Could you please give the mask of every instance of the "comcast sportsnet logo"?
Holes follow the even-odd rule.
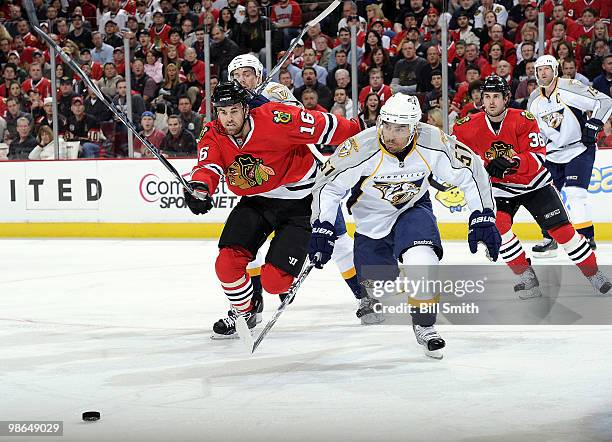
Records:
[[[159,205],[161,209],[177,208],[181,209],[186,207],[181,184],[175,180],[164,179],[153,173],[148,173],[142,177],[139,183],[139,191],[141,196],[145,202]],[[191,173],[187,173],[182,176],[187,179]]]

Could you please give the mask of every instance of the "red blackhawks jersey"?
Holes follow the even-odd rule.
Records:
[[[453,132],[457,139],[468,146],[483,159],[486,166],[493,159],[501,156],[512,157],[518,157],[520,163],[518,168],[501,179],[491,177],[492,186],[495,197],[514,197],[540,188],[550,183],[552,179],[548,170],[544,167],[546,148],[537,123],[534,116],[529,112],[516,109],[508,109],[505,117],[502,122],[498,132],[494,131],[489,120],[484,112],[469,115],[456,121]]]
[[[274,102],[269,102],[250,111],[249,121],[251,129],[242,142],[223,133],[220,123],[216,120],[205,125],[202,131],[198,145],[198,164],[193,168],[191,179],[208,185],[210,193],[214,193],[221,176],[225,176],[229,189],[238,196],[255,195],[273,198],[300,199],[310,194],[317,168],[313,156],[306,143],[338,145],[361,130],[357,120],[350,120],[327,113],[307,110],[297,107]]]

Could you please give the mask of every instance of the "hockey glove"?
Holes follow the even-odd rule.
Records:
[[[599,132],[603,126],[603,122],[597,119],[593,118],[587,120],[583,128],[581,140],[583,144],[589,148],[594,148],[596,144],[597,136]]]
[[[493,177],[501,179],[508,175],[515,173],[518,168],[520,163],[518,157],[515,157],[511,159],[507,157],[497,157],[490,161],[485,168],[489,175]]]
[[[323,222],[317,220],[313,223],[309,246],[309,254],[308,254],[310,261],[314,263],[316,268],[321,269],[331,258],[337,237],[334,226],[327,221]]]
[[[198,215],[207,213],[213,206],[212,198],[209,194],[209,190],[207,185],[203,183],[190,181],[192,187],[196,192],[202,196],[202,199],[199,199],[190,194],[186,189],[183,189],[184,197],[187,205],[193,214]]]
[[[487,255],[492,261],[496,261],[498,257],[501,244],[501,236],[495,224],[495,215],[491,209],[486,209],[481,212],[477,210],[472,213],[469,220],[468,242],[471,254],[476,253],[480,242],[484,243],[487,249]]]
[[[252,94],[250,100],[248,101],[248,105],[250,109],[253,109],[269,102],[270,100],[268,99],[264,96],[260,94],[258,95]]]

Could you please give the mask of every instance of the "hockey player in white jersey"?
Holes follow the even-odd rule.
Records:
[[[339,237],[332,257],[345,281],[357,299],[359,304],[356,314],[363,324],[375,324],[383,321],[382,315],[374,312],[375,300],[369,297],[364,289],[359,283],[353,261],[353,241],[347,233],[342,211],[338,209],[338,217],[336,223]],[[236,80],[246,89],[254,90],[263,82],[263,66],[256,56],[249,54],[236,56],[228,65],[228,74],[230,78]],[[269,82],[261,93],[265,100],[303,107],[286,86],[275,82]],[[258,252],[255,260],[250,263],[247,269],[258,292],[255,296],[261,296],[261,287],[258,275],[265,256],[265,248],[262,247]],[[319,162],[324,162],[325,158],[320,155],[313,144],[310,149]],[[255,107],[263,103],[261,97],[254,96],[254,103],[250,103],[250,107]],[[260,311],[263,307],[263,303],[258,301],[258,307]]]
[[[367,266],[386,266],[385,279],[393,279],[398,276],[397,265],[399,260],[404,266],[419,265],[437,265],[442,256],[442,245],[428,190],[431,174],[464,190],[466,200],[471,210],[468,239],[470,251],[476,254],[478,243],[484,243],[491,258],[497,260],[502,237],[495,226],[495,208],[490,180],[481,160],[469,150],[455,144],[454,140],[434,126],[420,122],[422,114],[417,98],[399,93],[392,96],[381,109],[377,125],[349,139],[337,149],[317,176],[313,190],[312,233],[308,257],[320,268],[331,258],[336,237],[334,222],[338,205],[347,191],[352,190],[347,205],[356,220],[354,257],[358,276],[362,279]],[[436,313],[419,313],[417,309],[412,315],[413,327],[417,340],[428,356],[441,357],[439,350],[446,344],[434,328]]]
[[[558,77],[558,62],[552,55],[546,55],[538,58],[535,63],[536,77],[539,88],[533,91],[528,102],[528,110],[536,117],[540,130],[546,141],[546,168],[550,171],[556,188],[565,192],[572,222],[576,230],[588,240],[592,249],[596,248],[593,225],[588,200],[588,190],[595,156],[597,135],[609,117],[612,111],[612,99],[604,94],[578,81]],[[557,243],[546,234],[543,242],[533,247],[534,256],[556,256]]]

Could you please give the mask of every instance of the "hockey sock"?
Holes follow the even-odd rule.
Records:
[[[594,238],[594,227],[592,223],[587,223],[591,225],[580,227],[582,225],[574,225],[574,227],[579,234],[583,235],[586,239]]]
[[[366,296],[367,296],[367,294],[360,283],[359,282],[357,277],[356,274],[351,277],[345,279],[346,284],[347,284],[353,293],[356,299],[360,299]]]
[[[511,230],[510,230],[503,234],[502,235],[502,244],[500,248],[500,255],[504,261],[515,274],[520,275],[530,266],[530,263],[523,248],[521,243]]]
[[[588,193],[587,189],[575,186],[565,186],[564,189],[567,199],[567,203],[573,224],[574,229],[587,238],[594,238],[594,230],[590,210],[588,203]]]
[[[554,228],[548,231],[556,241],[563,246],[570,259],[577,265],[583,274],[587,277],[593,276],[598,271],[598,267],[595,254],[591,249],[589,244],[585,238],[573,229],[570,224],[566,224]]]
[[[403,252],[401,257],[403,266],[402,265],[401,276],[417,280],[421,279],[428,280],[435,280],[437,277],[435,269],[439,263],[438,257],[433,249],[428,246],[416,246],[408,249]],[[439,294],[423,292],[423,293],[411,293],[408,302],[411,307],[410,311],[413,325],[428,326],[434,325],[436,321],[439,299]]]
[[[243,249],[228,247],[223,247],[219,252],[215,265],[215,269],[223,290],[234,309],[239,312],[249,312],[252,308],[251,301],[253,293],[253,287],[250,276],[246,271],[246,267],[252,256],[249,252]]]

